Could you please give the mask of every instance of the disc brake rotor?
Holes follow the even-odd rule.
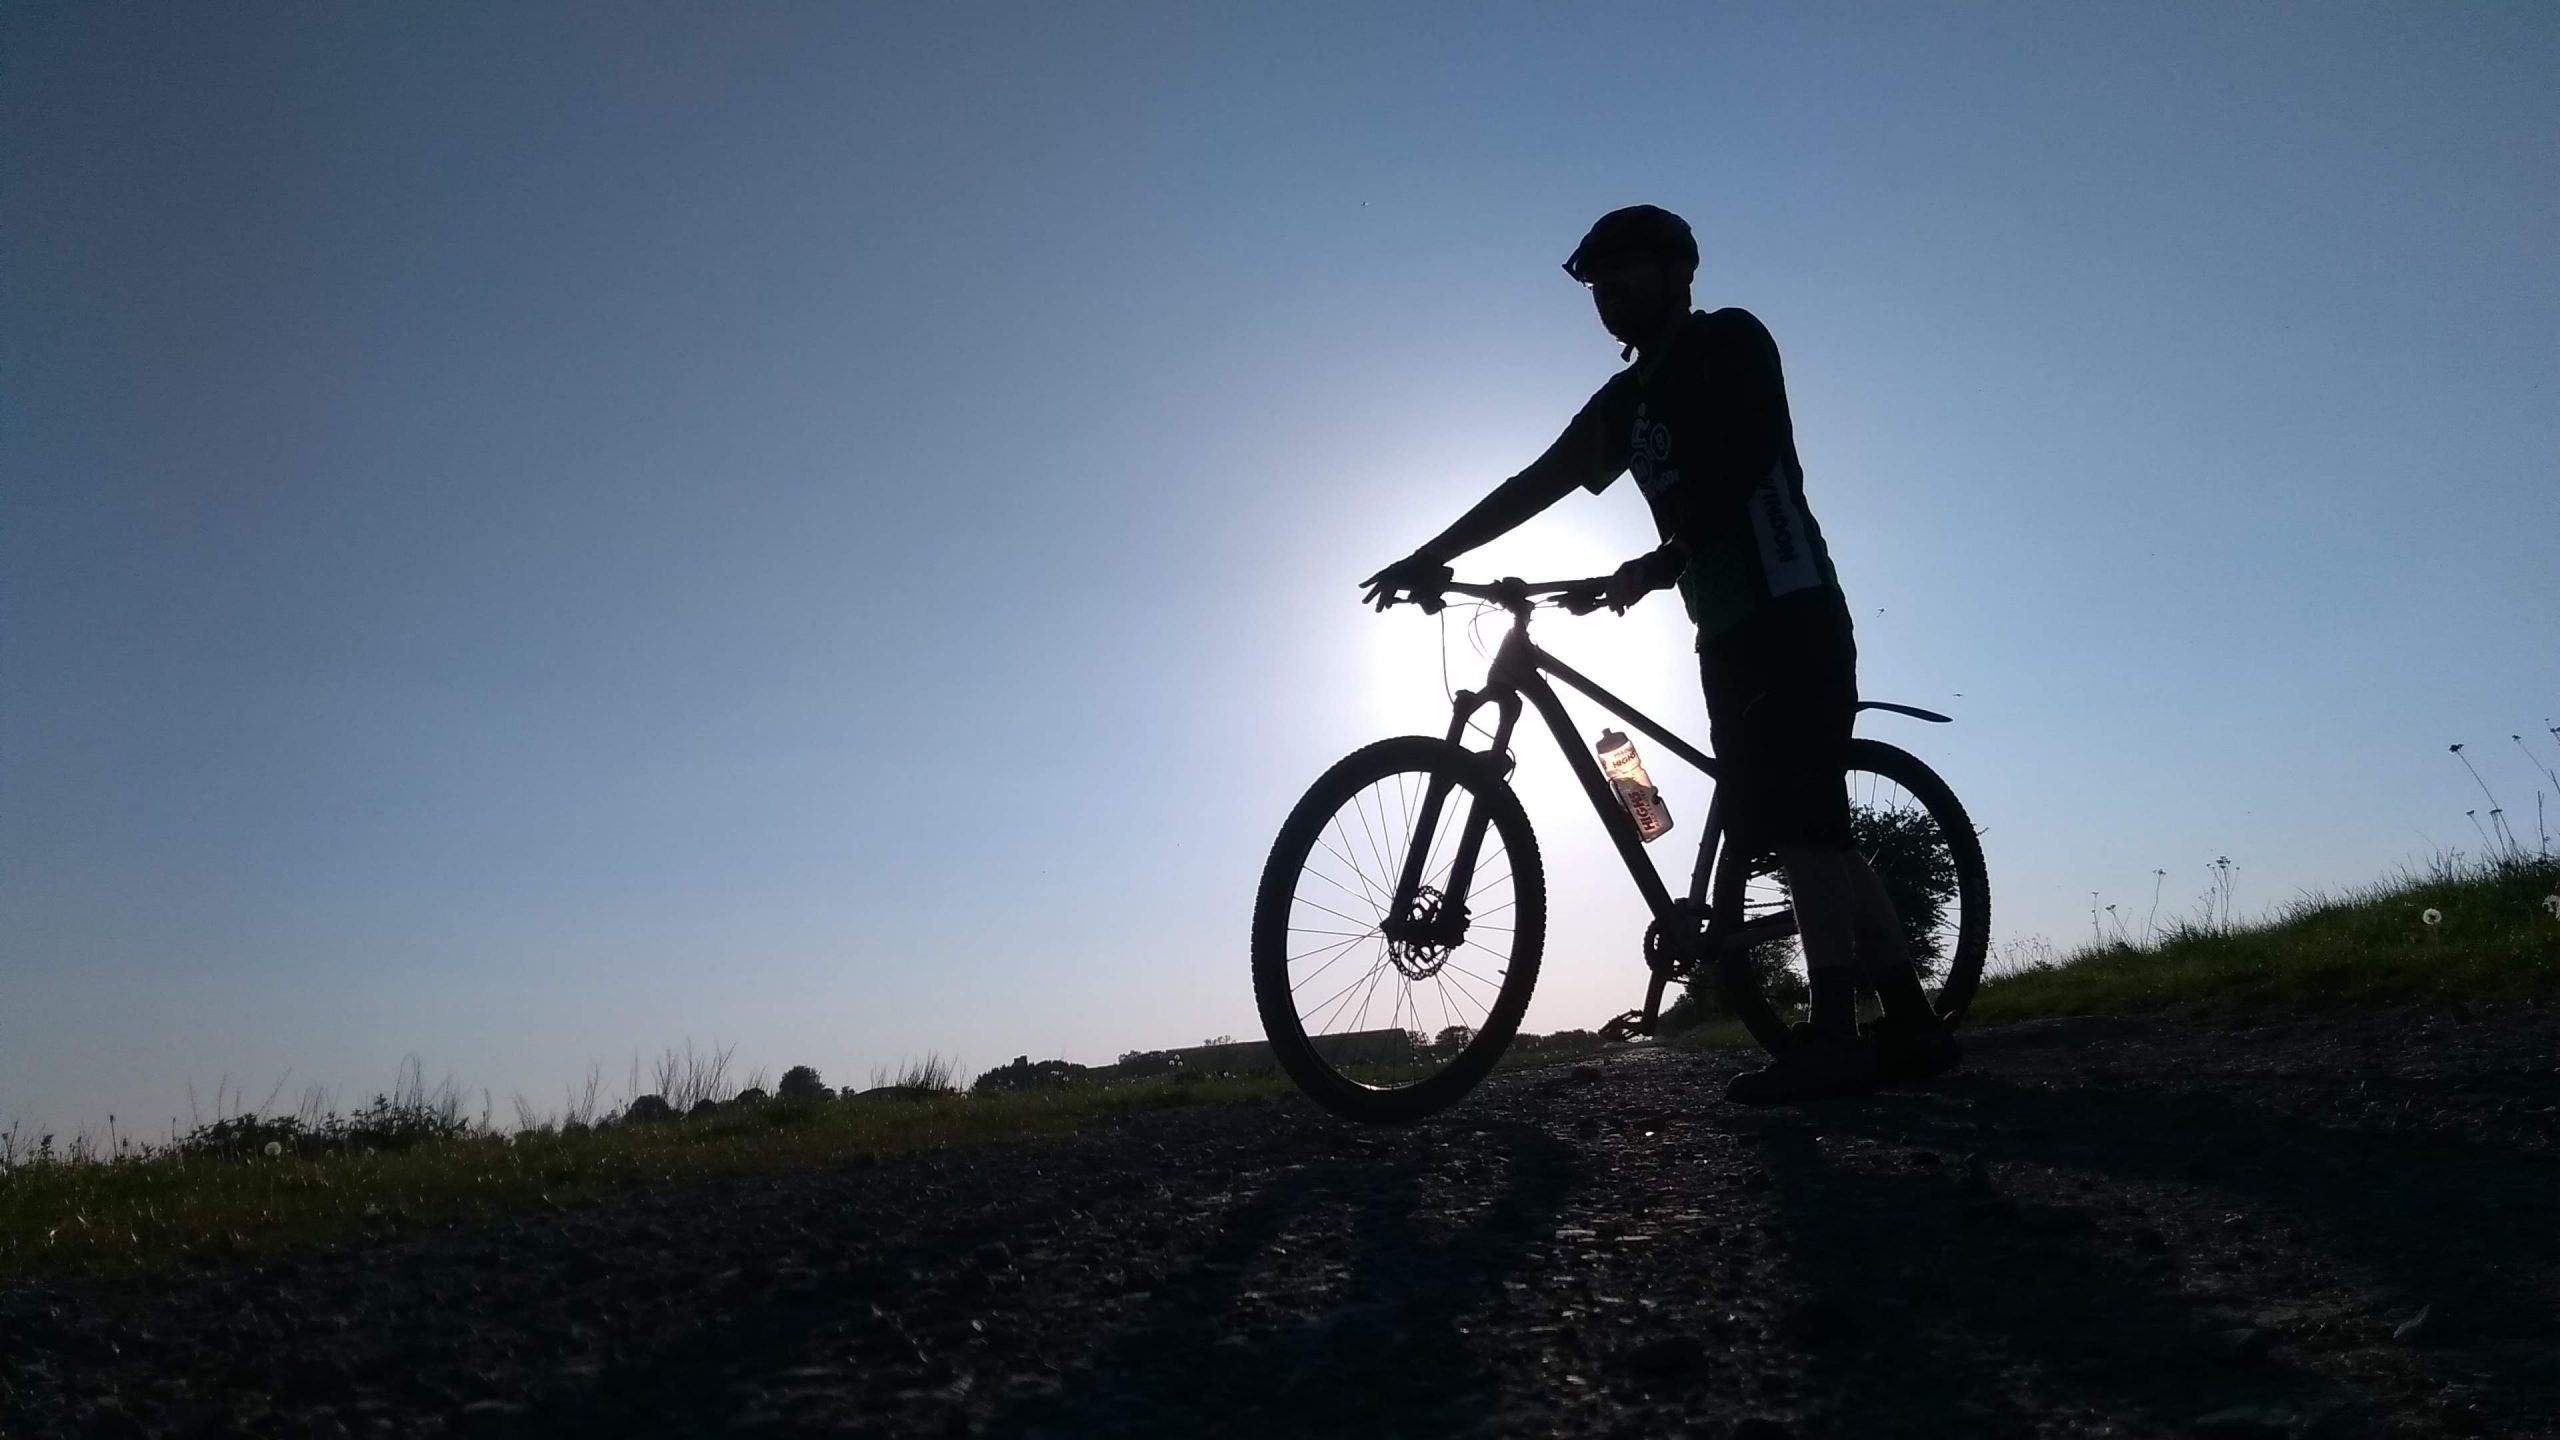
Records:
[[[1411,906],[1387,943],[1387,956],[1399,973],[1410,980],[1428,979],[1439,972],[1464,939],[1466,920],[1464,906],[1450,902],[1438,889],[1426,885],[1418,890]]]

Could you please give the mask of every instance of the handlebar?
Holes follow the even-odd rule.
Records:
[[[1435,613],[1445,604],[1447,595],[1462,595],[1496,604],[1523,618],[1542,601],[1550,601],[1574,614],[1584,614],[1596,607],[1613,577],[1605,576],[1566,581],[1530,583],[1515,577],[1505,577],[1488,585],[1451,580],[1438,587],[1437,593],[1411,592],[1403,603],[1414,603],[1428,613]]]

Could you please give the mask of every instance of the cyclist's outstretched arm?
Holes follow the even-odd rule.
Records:
[[[1503,535],[1538,514],[1575,489],[1580,482],[1573,476],[1548,473],[1535,466],[1506,480],[1432,540],[1417,549],[1417,557],[1444,564]]]
[[[1443,564],[1509,532],[1579,487],[1598,490],[1627,467],[1623,447],[1611,445],[1599,395],[1594,397],[1572,420],[1553,444],[1524,470],[1503,482],[1439,535],[1415,552],[1418,557]]]
[[[1576,481],[1558,468],[1535,465],[1503,482],[1442,533],[1409,556],[1393,562],[1360,582],[1365,591],[1363,602],[1384,610],[1405,592],[1423,600],[1426,608],[1436,608],[1436,598],[1451,577],[1447,561],[1506,533],[1554,503],[1575,486]]]

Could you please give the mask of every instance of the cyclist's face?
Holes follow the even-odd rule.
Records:
[[[1665,313],[1677,300],[1669,275],[1659,261],[1648,257],[1618,257],[1587,268],[1587,283],[1599,318],[1609,333],[1624,343],[1639,345],[1652,341],[1658,333]]]

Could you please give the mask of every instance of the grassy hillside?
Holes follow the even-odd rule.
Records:
[[[2061,1014],[2160,1012],[2237,1015],[2560,995],[2560,900],[2560,870],[2547,860],[2517,858],[2474,865],[2444,865],[2363,890],[2301,899],[2269,923],[2224,931],[2187,928],[2148,946],[2110,945],[1985,980],[1969,1013],[1975,1025]]]
[[[1220,1079],[1173,1078],[999,1095],[889,1095],[736,1106],[712,1118],[540,1129],[506,1136],[477,1129],[388,1145],[250,1146],[182,1145],[119,1159],[22,1163],[0,1170],[0,1276],[27,1270],[148,1265],[186,1254],[239,1252],[353,1234],[402,1234],[500,1214],[566,1208],[613,1191],[815,1166],[959,1144],[1032,1140],[1071,1132],[1108,1116],[1164,1106],[1268,1100],[1285,1090],[1285,1079],[1273,1074]],[[433,1116],[411,1116],[420,1132],[437,1124]]]
[[[297,1130],[278,1118],[236,1117],[158,1151],[67,1159],[0,1143],[0,1274],[64,1267],[151,1265],[181,1255],[243,1251],[356,1234],[400,1234],[494,1215],[557,1208],[633,1188],[795,1168],[938,1146],[1059,1136],[1114,1114],[1159,1106],[1270,1100],[1289,1088],[1277,1073],[1207,1079],[1177,1076],[983,1095],[933,1093],[948,1077],[891,1094],[738,1104],[705,1117],[646,1124],[551,1124],[504,1136],[470,1123],[414,1085],[325,1131]],[[2163,1012],[2225,1016],[2560,996],[2560,877],[2548,861],[2522,861],[2439,870],[2335,898],[2307,898],[2261,927],[2178,933],[2151,947],[2103,947],[1986,980],[1971,1013],[1975,1025],[2061,1014]],[[1750,1043],[1737,1026],[1708,1026],[1674,1038],[1683,1047]],[[1574,1044],[1550,1042],[1545,1052],[1570,1058]]]

